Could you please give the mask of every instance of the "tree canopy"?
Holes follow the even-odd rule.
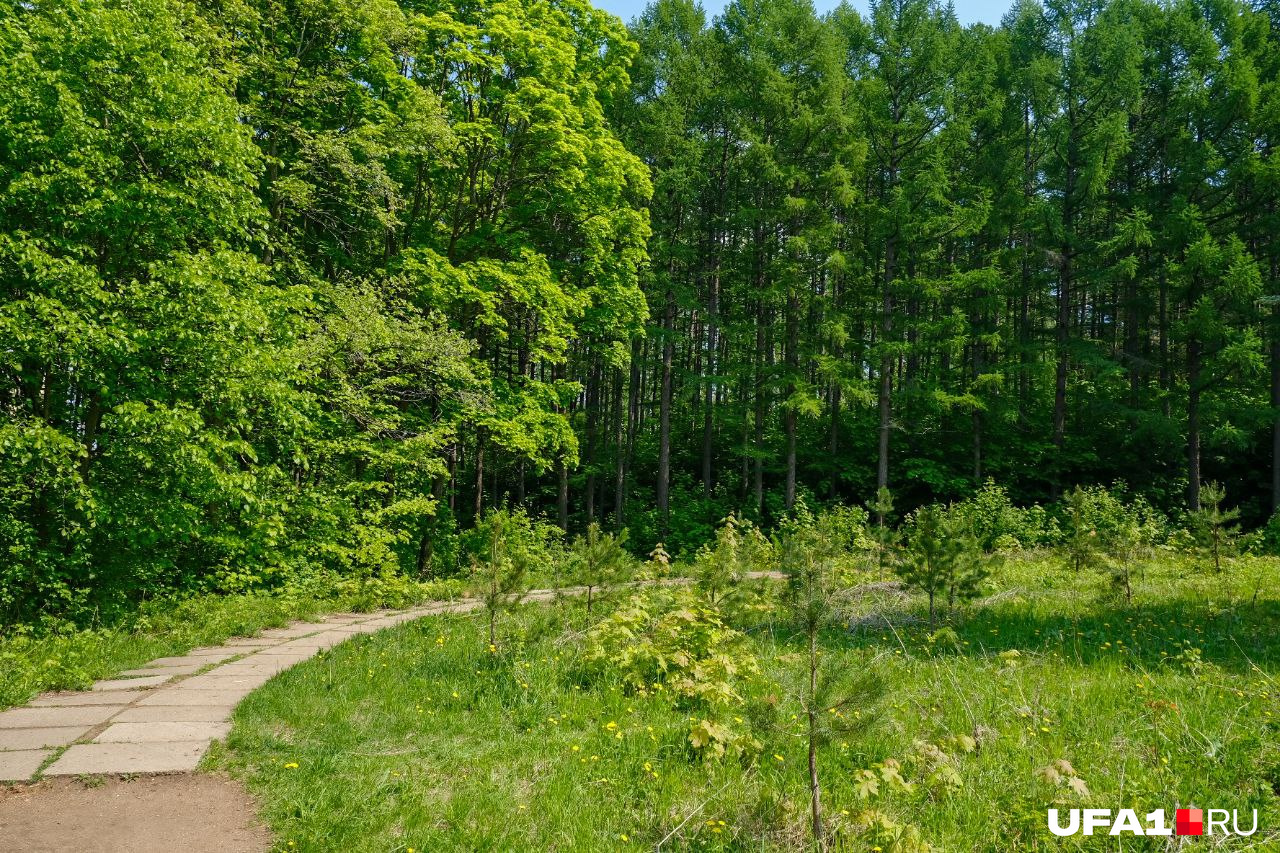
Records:
[[[847,5],[820,16],[808,0],[735,0],[711,20],[693,0],[658,0],[628,26],[584,0],[330,0],[76,0],[5,0],[0,7],[0,622],[53,614],[84,622],[167,590],[271,588],[307,572],[428,575],[465,569],[447,544],[487,512],[510,504],[553,519],[568,533],[629,528],[636,550],[696,550],[732,512],[767,528],[803,501],[861,503],[890,489],[900,511],[965,498],[994,477],[1018,503],[1058,500],[1075,486],[1123,482],[1161,509],[1200,511],[1207,483],[1222,483],[1245,524],[1258,526],[1280,505],[1280,169],[1273,154],[1280,120],[1280,9],[1232,0],[1018,0],[999,27],[962,25],[940,0],[880,0],[864,15]]]

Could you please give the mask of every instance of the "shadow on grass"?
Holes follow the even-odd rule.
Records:
[[[1269,600],[1224,607],[1183,597],[1163,602],[1146,603],[1100,602],[1090,605],[1087,613],[1051,613],[1046,602],[1010,601],[975,609],[957,609],[950,618],[939,618],[935,631],[950,627],[955,639],[944,633],[930,643],[931,630],[920,606],[895,606],[879,611],[879,619],[863,619],[849,629],[824,631],[824,645],[830,649],[902,650],[913,657],[955,656],[986,657],[1012,650],[1040,653],[1058,652],[1063,658],[1086,666],[1110,661],[1149,671],[1163,665],[1194,667],[1199,663],[1211,664],[1231,673],[1249,673],[1255,666],[1270,676],[1280,673],[1280,602]],[[796,632],[779,623],[775,632],[780,648],[800,650],[803,642]]]

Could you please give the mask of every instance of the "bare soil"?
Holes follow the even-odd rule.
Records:
[[[203,774],[178,774],[130,778],[57,779],[31,784],[0,788],[0,851],[19,853],[62,853],[73,850],[79,853],[157,853],[178,850],[196,853],[262,853],[270,848],[271,836],[258,819],[256,803],[240,784],[223,776]]]

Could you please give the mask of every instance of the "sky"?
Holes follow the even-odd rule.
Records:
[[[1012,4],[1012,0],[953,0],[957,16],[962,24],[981,22],[996,25]],[[615,14],[627,21],[639,14],[648,4],[648,0],[593,0],[594,4]],[[702,0],[709,17],[719,13],[724,5],[723,0]],[[838,5],[838,0],[815,0],[815,6],[819,12],[824,12]],[[866,0],[851,0],[852,4],[861,11],[865,12],[868,5]]]

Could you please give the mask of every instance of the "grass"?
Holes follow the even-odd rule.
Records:
[[[1033,556],[1007,564],[999,579],[1001,591],[935,636],[919,623],[921,601],[885,601],[890,624],[826,634],[824,652],[836,669],[879,668],[889,689],[875,708],[860,709],[853,729],[824,747],[820,756],[827,816],[848,850],[955,850],[1169,850],[1166,839],[1055,838],[1046,829],[1046,808],[1133,808],[1140,813],[1191,805],[1259,813],[1260,834],[1223,843],[1217,849],[1277,849],[1280,829],[1280,565],[1274,560],[1239,561],[1217,576],[1173,557],[1149,566],[1138,579],[1132,606],[1110,597],[1097,574],[1068,575],[1054,559]],[[580,659],[582,605],[570,601],[504,616],[502,646],[490,653],[483,618],[451,616],[423,620],[346,643],[279,676],[239,706],[230,740],[209,761],[243,776],[259,796],[281,850],[409,851],[551,849],[806,850],[806,776],[802,710],[796,697],[799,641],[783,621],[744,607],[737,617],[761,663],[762,676],[744,687],[743,720],[764,747],[750,759],[701,760],[687,740],[701,712],[673,701],[666,692],[629,693],[615,677],[588,677]]]
[[[157,657],[183,654],[195,647],[218,644],[233,636],[249,636],[269,627],[279,627],[293,621],[351,609],[367,610],[389,603],[385,596],[369,594],[369,589],[327,594],[307,589],[288,589],[274,594],[206,595],[146,603],[121,624],[38,636],[19,634],[0,638],[0,708],[22,704],[43,690],[84,689],[95,681],[143,664]],[[458,589],[438,583],[397,587],[394,605],[456,595]]]

